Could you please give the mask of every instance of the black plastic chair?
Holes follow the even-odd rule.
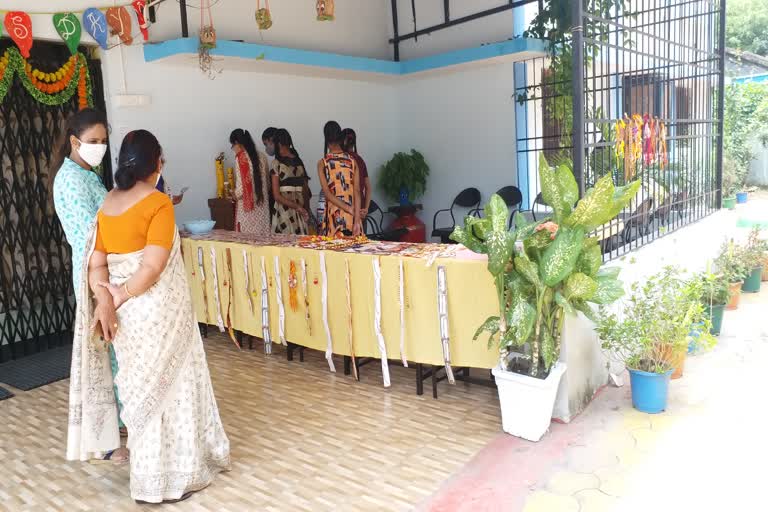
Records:
[[[456,221],[453,210],[456,206],[470,209],[469,215],[479,216],[479,206],[481,202],[481,192],[476,188],[468,188],[463,190],[455,197],[450,208],[446,209],[438,210],[433,217],[433,226],[432,237],[439,237],[442,243],[455,243],[449,238],[455,227]],[[437,221],[439,214],[448,212],[451,218],[451,223],[450,227],[437,228]]]
[[[373,199],[369,205],[369,210],[364,223],[364,231],[367,237],[372,240],[385,241],[399,241],[402,236],[407,233],[408,229],[404,228],[393,229],[389,230],[384,228],[385,213]]]
[[[507,207],[511,212],[508,223],[508,229],[511,229],[514,221],[514,216],[520,209],[523,199],[522,194],[518,187],[514,186],[507,186],[500,189],[495,193],[503,199]],[[484,208],[480,208],[478,212],[484,215]]]

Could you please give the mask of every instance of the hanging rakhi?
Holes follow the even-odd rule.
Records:
[[[242,253],[243,257],[244,279],[246,294],[248,301],[249,309],[254,316],[255,312],[252,297],[253,292],[252,292],[250,284],[249,267],[249,259],[247,250],[243,250]]]
[[[298,308],[298,282],[296,266],[295,262],[291,259],[289,266],[289,275],[288,279],[289,293],[289,304],[292,311],[296,312]]]
[[[279,261],[279,257],[274,255],[274,264],[275,284],[278,308],[279,318],[278,330],[280,343],[287,346],[287,342],[285,336],[285,311],[282,290],[282,284]]]
[[[143,37],[144,41],[148,41],[148,24],[146,20],[147,10],[146,4],[145,0],[134,0],[131,4],[136,12],[138,24]]]
[[[198,254],[199,276],[201,286],[203,301],[204,314],[205,316],[204,321],[205,325],[209,323],[208,305],[206,285],[205,271],[204,266],[204,252],[202,247],[198,247]]]
[[[400,353],[402,361],[404,367],[408,368],[408,364],[405,349],[405,334],[406,330],[405,317],[405,290],[404,267],[403,259],[399,258],[399,296],[400,330]]]
[[[233,271],[231,249],[227,247],[226,252],[226,259],[228,278],[228,282],[224,281],[224,285],[228,290],[228,305],[226,315],[226,324],[230,337],[237,347],[240,349],[242,348],[236,338],[232,324],[231,315],[232,304],[234,301],[234,295],[233,290],[234,286],[233,281]]]
[[[445,267],[439,266],[437,270],[438,282],[437,293],[438,291],[438,312],[441,343],[445,368],[446,376],[450,384],[455,384],[455,380],[451,366],[449,326],[448,315],[447,280]]]
[[[310,312],[309,293],[307,279],[307,267],[306,263],[303,258],[301,261],[301,267],[302,283],[303,293],[305,308],[305,319],[307,324],[308,332],[311,337],[312,334],[312,328]]]
[[[652,121],[646,113],[643,117],[643,127],[642,131],[643,137],[643,164],[647,167],[653,164],[652,142]]]
[[[626,124],[623,119],[617,119],[615,126],[615,153],[617,160],[619,160],[624,157],[626,136],[625,134],[626,128]]]
[[[32,24],[30,16],[26,13],[21,11],[14,11],[6,13],[4,23],[6,30],[11,38],[17,45],[23,57],[30,58],[30,51],[33,44],[32,31]]]
[[[329,325],[328,316],[328,290],[327,275],[325,259],[325,254],[321,251],[319,257],[320,257],[321,285],[322,318],[327,341],[327,346],[325,356],[331,372],[336,372],[332,356],[333,354],[333,347],[332,338]]]
[[[77,16],[72,13],[58,13],[53,15],[53,23],[56,30],[70,51],[74,56],[77,52],[77,48],[81,39],[82,29],[81,24]]]
[[[216,322],[220,332],[225,333],[225,328],[222,316],[221,306],[219,292],[219,288],[217,267],[216,252],[214,247],[211,247],[210,250],[212,270],[212,274],[214,294],[214,300],[216,308]]]
[[[263,9],[261,6],[261,1],[257,0],[257,7],[255,15],[255,19],[259,30],[265,30],[269,29],[272,25],[271,13],[268,0],[265,0],[265,6]]]
[[[659,151],[659,158],[660,166],[662,170],[665,168],[668,163],[667,136],[667,129],[665,124],[663,121],[659,123],[659,143],[658,147]]]
[[[131,18],[128,11],[125,7],[114,7],[107,9],[106,14],[107,23],[111,29],[112,34],[117,35],[123,44],[130,45],[133,43]]]
[[[334,15],[335,9],[334,0],[316,0],[317,21],[332,21],[335,19]]]
[[[272,352],[272,342],[270,328],[269,299],[265,257],[261,255],[261,300],[262,322],[262,335],[264,343],[265,354],[270,355]]]
[[[352,367],[355,380],[359,380],[359,375],[357,369],[356,359],[354,350],[353,335],[353,315],[351,291],[351,273],[348,259],[345,259],[345,273],[346,293],[348,320],[348,342],[350,355],[352,362]]]
[[[372,262],[374,278],[374,329],[376,336],[381,360],[382,372],[384,387],[390,387],[391,383],[388,365],[388,359],[385,341],[381,328],[381,273],[380,263],[378,258],[373,258]]]
[[[103,12],[95,8],[88,8],[83,14],[83,24],[87,33],[98,43],[101,48],[108,49],[107,41],[108,37],[107,26],[107,21]]]

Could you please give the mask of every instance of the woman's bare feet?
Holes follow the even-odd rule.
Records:
[[[110,460],[117,463],[123,463],[129,461],[129,450],[125,447],[120,447],[112,452]]]

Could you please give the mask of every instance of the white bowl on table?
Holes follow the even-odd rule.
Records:
[[[193,220],[195,221],[190,221],[183,224],[184,230],[194,235],[201,235],[206,234],[212,231],[215,225],[215,221],[209,220]]]

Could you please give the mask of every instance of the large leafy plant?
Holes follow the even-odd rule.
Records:
[[[699,301],[705,306],[721,306],[727,304],[730,299],[730,292],[728,278],[722,274],[716,274],[710,271],[706,271],[696,275],[691,279],[690,286],[699,291]]]
[[[410,200],[420,197],[426,192],[426,184],[430,171],[429,167],[421,153],[411,148],[411,153],[397,152],[380,170],[379,185],[390,200],[398,201],[402,187],[408,189]]]
[[[543,201],[553,209],[552,216],[535,223],[527,223],[521,215],[517,216],[517,230],[507,231],[507,208],[500,196],[494,195],[485,209],[486,218],[466,217],[463,227],[457,227],[450,237],[473,251],[488,255],[488,269],[494,279],[499,306],[499,314],[488,318],[477,330],[475,340],[485,331],[489,334],[489,346],[496,342],[500,348],[502,368],[537,377],[545,377],[559,357],[564,316],[580,311],[590,318],[594,317],[590,304],[610,304],[623,294],[623,284],[617,279],[618,269],[601,270],[602,255],[598,239],[587,235],[616,216],[637,192],[640,182],[616,188],[610,175],[603,176],[579,201],[578,187],[569,161],[552,168],[541,155],[539,172]]]
[[[751,270],[748,266],[742,253],[742,248],[734,243],[733,240],[728,240],[721,245],[720,252],[714,261],[716,270],[720,273],[727,279],[729,283],[738,283],[743,281],[749,274]]]
[[[697,333],[697,346],[708,348],[714,345],[715,339],[710,333],[711,322],[705,313],[705,308],[700,299],[702,292],[701,281],[684,281],[679,270],[668,266],[664,270],[642,283],[636,281],[631,287],[631,292],[619,313],[610,313],[603,309],[596,329],[602,341],[603,349],[631,369],[655,373],[665,373],[673,369],[681,353],[686,352],[693,330]]]

